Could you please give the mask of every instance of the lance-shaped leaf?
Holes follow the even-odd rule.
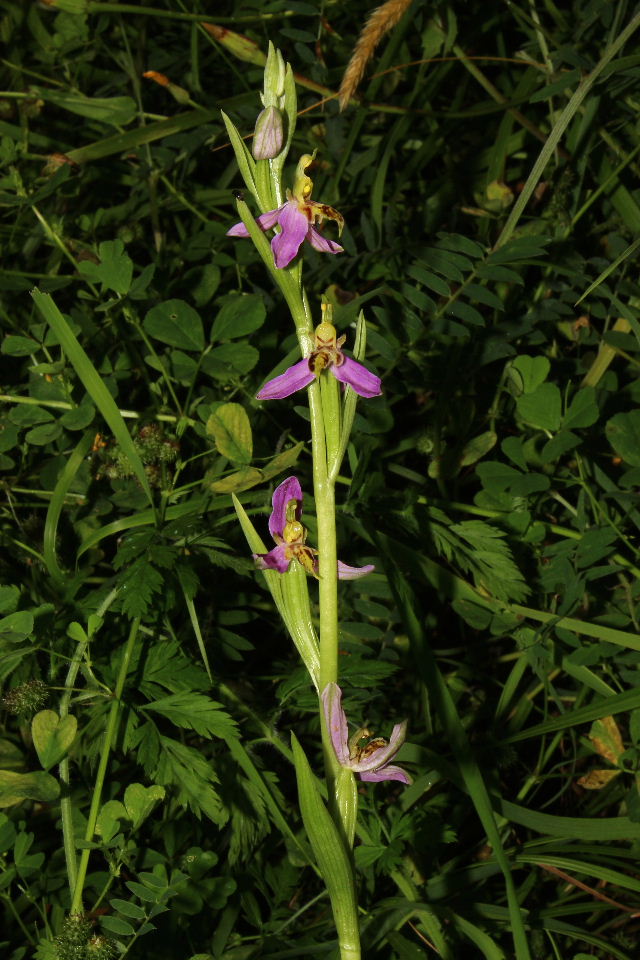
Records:
[[[329,895],[339,942],[341,960],[360,960],[360,951],[357,906],[353,873],[346,847],[338,829],[322,801],[316,781],[305,754],[293,733],[292,744],[302,819],[315,857]]]
[[[229,117],[221,110],[221,114],[227,130],[231,144],[233,148],[241,175],[247,187],[264,210],[268,209],[268,206],[262,207],[256,184],[256,163],[239,132]]]

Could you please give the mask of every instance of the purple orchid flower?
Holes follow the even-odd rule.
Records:
[[[389,741],[380,737],[372,738],[371,731],[362,727],[349,739],[346,715],[341,705],[342,693],[341,688],[332,681],[325,688],[322,694],[322,700],[326,722],[337,758],[341,766],[359,774],[361,780],[371,782],[394,780],[407,784],[412,782],[410,776],[401,768],[390,763],[406,739],[407,721],[394,725]]]
[[[305,154],[299,162],[292,192],[287,189],[287,200],[283,205],[258,217],[256,221],[262,230],[267,230],[279,225],[281,229],[272,239],[271,244],[276,268],[285,268],[294,258],[305,240],[319,251],[333,254],[342,253],[343,249],[339,244],[324,237],[314,226],[326,219],[333,219],[338,223],[340,235],[344,225],[344,217],[332,207],[310,199],[313,186],[312,180],[303,172],[313,162],[313,156]],[[249,233],[243,222],[236,224],[227,231],[227,236],[247,238]]]
[[[269,519],[269,530],[277,546],[265,554],[253,554],[259,569],[276,571],[283,574],[287,571],[292,560],[297,560],[313,576],[318,576],[318,551],[306,545],[306,530],[301,521],[303,496],[300,484],[296,477],[289,477],[275,489],[272,500],[272,512]],[[352,567],[338,560],[338,577],[343,580],[357,579],[373,571],[375,566]]]
[[[381,380],[360,363],[344,355],[341,349],[346,337],[337,338],[337,332],[332,323],[324,320],[315,329],[315,350],[306,358],[294,364],[282,374],[266,383],[257,394],[257,400],[282,399],[306,387],[326,369],[339,381],[350,386],[360,397],[371,398],[381,394]]]

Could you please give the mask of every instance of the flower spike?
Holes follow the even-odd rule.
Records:
[[[371,732],[365,728],[360,729],[349,739],[347,719],[341,704],[342,694],[341,688],[335,683],[331,682],[324,689],[321,697],[327,726],[336,756],[341,766],[359,774],[361,780],[371,782],[394,780],[407,784],[412,782],[410,776],[401,768],[390,763],[406,739],[407,721],[394,725],[389,741],[380,737],[373,738]]]
[[[269,553],[253,555],[259,569],[285,573],[293,560],[298,561],[308,573],[318,578],[318,551],[306,544],[307,532],[301,521],[303,496],[300,484],[296,477],[289,477],[275,489],[272,499],[272,510],[269,520],[269,530],[276,544]],[[360,567],[353,567],[338,561],[338,579],[357,579],[373,571],[375,567],[371,564]]]
[[[340,235],[344,225],[344,219],[340,213],[330,206],[314,201],[310,199],[313,186],[312,180],[304,172],[314,159],[312,155],[304,154],[298,164],[293,190],[287,190],[287,201],[280,207],[262,214],[255,220],[262,230],[267,230],[279,225],[281,229],[272,239],[271,244],[276,268],[283,269],[294,259],[305,239],[318,251],[334,254],[342,252],[343,248],[337,243],[324,237],[316,228],[316,224],[320,224],[326,219],[337,221]],[[241,222],[236,224],[227,231],[227,236],[247,238],[249,234],[245,224]]]

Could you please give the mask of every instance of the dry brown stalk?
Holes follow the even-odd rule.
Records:
[[[372,56],[377,45],[384,35],[397,24],[410,4],[412,0],[388,0],[373,11],[369,17],[360,35],[342,80],[339,92],[340,109],[344,110],[355,92],[361,80],[367,65]]]

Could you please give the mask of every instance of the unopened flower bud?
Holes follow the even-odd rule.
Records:
[[[274,158],[282,151],[284,140],[284,122],[282,113],[276,106],[267,106],[258,116],[256,123],[252,147],[253,156],[257,160]]]
[[[171,82],[167,76],[154,70],[150,70],[143,73],[144,78],[152,80],[166,89],[174,98],[179,104],[186,104],[190,102],[190,97],[188,91],[181,87]]]
[[[218,42],[237,58],[261,67],[266,64],[266,56],[256,43],[248,37],[212,23],[202,23],[203,28]]]
[[[286,67],[284,60],[280,51],[276,49],[270,40],[264,75],[264,91],[261,97],[264,107],[273,106],[282,107],[281,99],[284,94]]]

